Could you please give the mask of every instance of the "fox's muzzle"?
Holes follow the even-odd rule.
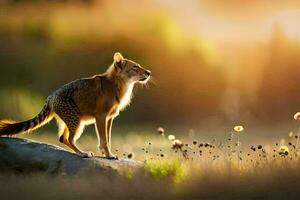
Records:
[[[150,77],[151,73],[151,71],[149,70],[145,70],[145,72],[140,80],[141,81],[145,81]]]

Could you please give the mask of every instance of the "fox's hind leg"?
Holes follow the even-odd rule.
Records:
[[[80,135],[81,135],[82,131],[82,129],[80,125],[80,122],[78,123],[67,124],[69,132],[69,135],[68,140],[69,144],[68,146],[81,156],[84,157],[93,157],[94,154],[91,152],[84,152],[77,147],[76,142]]]
[[[68,140],[69,136],[69,132],[67,127],[65,127],[62,134],[59,139],[60,142],[66,144],[68,147],[69,145],[69,141]]]
[[[67,144],[65,145],[69,146],[68,138],[69,136],[69,132],[67,127],[65,123],[60,117],[56,115],[55,117],[57,122],[57,124],[59,128],[58,134],[59,138],[59,141],[62,143]]]
[[[77,140],[80,136],[83,130],[80,124],[80,122],[81,121],[77,120],[70,122],[66,122],[67,127],[67,131],[64,132],[63,137],[63,142],[78,154],[83,157],[93,157],[94,154],[91,152],[85,152],[83,151],[77,147],[76,142]]]
[[[63,130],[61,135],[60,137],[60,141],[61,141],[68,146],[78,154],[83,157],[92,157],[94,153],[90,152],[85,152],[79,149],[76,144],[77,139],[79,138],[83,130],[81,125],[80,122],[80,118],[75,108],[71,107],[73,106],[69,104],[65,103],[57,104],[55,107],[55,112],[63,122],[64,123],[59,123],[60,125],[59,126],[61,130]]]

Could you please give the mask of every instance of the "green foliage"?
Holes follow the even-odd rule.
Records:
[[[22,30],[23,35],[25,38],[37,40],[40,39],[42,40],[47,39],[48,35],[48,27],[46,22],[41,20],[42,21],[29,21],[25,23],[24,24]]]
[[[42,96],[34,94],[34,93],[24,89],[13,88],[15,89],[4,89],[0,90],[0,100],[1,104],[0,111],[3,116],[0,116],[2,118],[12,117],[20,120],[34,117],[39,111],[42,107],[44,100]]]
[[[186,174],[186,170],[183,164],[178,161],[179,160],[172,159],[168,160],[161,160],[151,161],[145,165],[145,171],[151,175],[153,177],[158,179],[169,178],[167,177],[171,178],[174,183],[179,183],[182,181]]]

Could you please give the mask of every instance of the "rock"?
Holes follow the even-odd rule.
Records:
[[[60,147],[53,145],[20,138],[14,138],[0,137],[0,172],[28,173],[39,172],[50,174],[75,174],[96,171],[102,172],[105,171],[120,171],[124,169],[135,169],[143,166],[142,162],[126,159],[110,160],[102,157],[96,156],[92,158],[83,158]]]

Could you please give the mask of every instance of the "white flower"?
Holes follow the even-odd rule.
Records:
[[[172,149],[177,151],[178,150],[182,150],[183,144],[180,140],[177,139],[173,141]]]
[[[164,135],[165,132],[164,128],[160,127],[157,129],[157,131],[160,135]]]
[[[175,140],[175,136],[173,135],[168,135],[168,139],[171,141]]]
[[[283,145],[284,146],[280,146],[279,151],[279,155],[283,156],[284,157],[288,155],[289,153],[289,148],[288,147]]]
[[[238,132],[242,132],[244,129],[244,127],[240,125],[234,127],[234,131]]]
[[[297,112],[294,116],[295,121],[296,120],[300,120],[300,112]]]
[[[176,143],[177,145],[181,145],[183,143],[179,140],[177,139],[173,141],[174,146]]]

